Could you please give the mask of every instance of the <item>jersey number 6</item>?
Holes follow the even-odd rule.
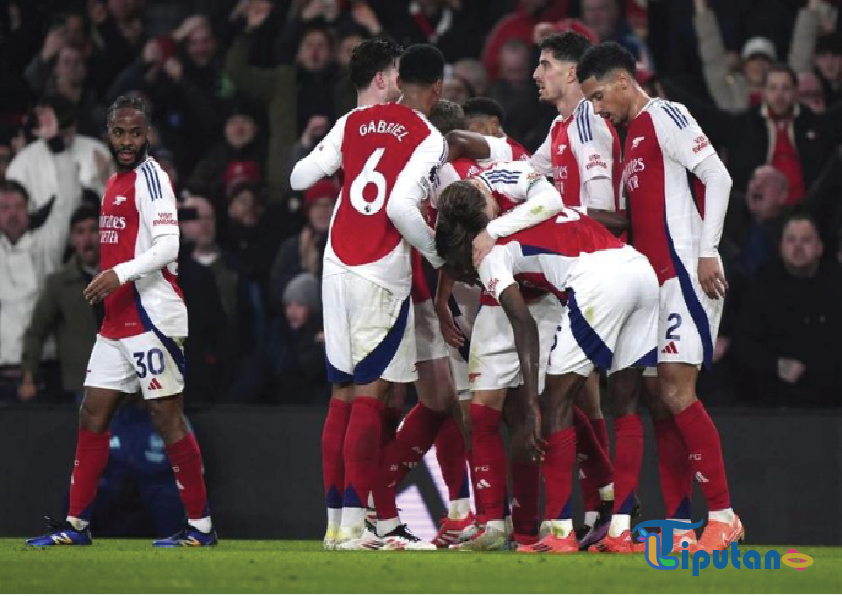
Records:
[[[362,170],[352,183],[350,187],[350,197],[351,205],[359,212],[364,215],[369,216],[376,214],[382,209],[385,202],[387,182],[385,176],[376,170],[378,164],[384,153],[385,148],[379,148],[373,152],[364,165]],[[376,195],[373,200],[366,200],[363,195],[363,191],[370,184],[374,184],[376,191]]]

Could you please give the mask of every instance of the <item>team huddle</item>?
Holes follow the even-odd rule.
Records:
[[[654,422],[666,519],[689,521],[692,481],[697,480],[710,515],[700,538],[690,529],[661,538],[676,549],[723,550],[745,533],[731,506],[718,431],[695,393],[698,370],[710,363],[727,286],[717,252],[732,179],[702,131],[682,105],[648,97],[635,81],[635,59],[615,43],[592,45],[584,36],[570,32],[545,39],[535,77],[541,98],[560,112],[534,156],[505,135],[500,105],[480,97],[461,106],[441,99],[444,59],[436,47],[420,44],[404,49],[382,38],[363,42],[353,52],[349,69],[359,102],[291,172],[291,187],[301,191],[342,169],[343,181],[324,255],[322,295],[328,380],[334,387],[321,441],[327,521],[324,548],[347,550],[516,550],[529,553],[638,552],[630,524],[639,504],[636,492],[643,454],[643,430],[638,407],[645,404]],[[142,100],[120,97],[108,112],[109,144],[118,168],[103,197],[101,227],[103,270],[84,292],[87,301],[105,301],[106,316],[88,366],[67,519],[29,545],[91,544],[90,511],[108,456],[110,420],[124,394],[142,391],[167,449],[188,519],[185,529],[157,546],[209,546],[217,543],[203,481],[200,450],[181,413],[187,316],[172,266],[178,255],[177,207],[167,175],[147,154],[148,113]],[[449,492],[448,514],[431,543],[418,539],[398,517],[397,487],[433,445]],[[600,374],[607,377],[606,403],[611,403],[616,447],[611,459],[600,391]],[[584,525],[574,529],[571,497],[576,466],[584,500]],[[405,385],[415,383],[419,403],[402,419]],[[499,426],[508,426],[510,462]],[[625,127],[624,148],[614,126]],[[542,484],[546,507],[538,511]]]
[[[292,171],[291,185],[301,190],[343,168],[344,183],[332,221],[324,261],[323,294],[327,366],[333,393],[322,439],[327,518],[325,548],[347,550],[511,549],[540,553],[639,551],[630,532],[643,451],[639,402],[647,404],[656,429],[661,486],[669,519],[689,521],[692,480],[696,479],[707,501],[710,519],[700,537],[686,529],[664,538],[676,549],[719,551],[744,536],[743,524],[731,508],[718,431],[694,392],[698,370],[710,361],[727,286],[717,252],[731,185],[730,176],[702,131],[682,105],[648,97],[635,81],[635,60],[615,43],[596,44],[571,31],[545,39],[535,77],[542,100],[556,104],[560,114],[534,157],[504,134],[499,106],[482,98],[459,106],[440,98],[445,60],[434,46],[414,45],[403,51],[382,39],[363,43],[354,52],[350,67],[360,101]],[[450,499],[448,514],[432,543],[420,540],[400,521],[395,504],[397,485],[434,444]],[[600,373],[607,375],[607,393],[614,413],[615,455],[611,461],[601,406]],[[570,492],[578,459],[586,512],[583,527],[574,528]],[[415,382],[419,401],[399,426],[404,384]],[[509,426],[511,463],[507,459],[500,423]],[[614,125],[627,128],[623,150]],[[543,513],[538,512],[541,482],[546,500]],[[475,511],[471,510],[468,482],[475,492]]]

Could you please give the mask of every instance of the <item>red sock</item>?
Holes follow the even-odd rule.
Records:
[[[572,515],[572,509],[570,499],[572,488],[572,477],[576,456],[576,427],[570,427],[553,433],[548,437],[542,469],[545,483],[545,507],[544,520],[553,520],[570,519]]]
[[[182,501],[189,520],[196,520],[206,517],[210,514],[207,501],[207,494],[202,469],[202,463],[200,449],[194,435],[190,433],[180,440],[165,447],[166,449],[170,464],[173,470],[179,490],[179,495]]]
[[[434,411],[419,402],[408,414],[394,440],[386,446],[374,490],[374,499],[378,517],[382,520],[397,517],[395,498],[396,488],[430,448],[444,423],[451,414]]]
[[[485,523],[487,519],[483,505],[476,493],[477,482],[476,473],[474,470],[474,461],[471,448],[466,451],[466,458],[468,462],[468,468],[471,485],[474,489],[474,510],[476,514],[477,523],[481,525]]]
[[[499,426],[502,418],[501,411],[479,404],[471,404],[472,448],[475,496],[482,505],[487,521],[503,520],[507,478],[507,468],[506,455]]]
[[[398,427],[403,416],[403,408],[385,407],[384,418],[383,432],[381,441],[381,445],[384,447],[395,440]]]
[[[327,416],[324,424],[322,436],[322,452],[323,474],[326,508],[342,508],[342,494],[344,490],[344,470],[343,447],[345,435],[351,411],[351,404],[338,399],[331,399]]]
[[[643,458],[643,429],[640,416],[636,414],[630,414],[614,419],[615,437],[614,478],[615,484],[615,494],[614,513],[623,514],[630,514],[632,510]]]
[[[601,500],[598,489],[609,484],[612,480],[613,471],[607,446],[607,435],[605,436],[606,444],[604,448],[597,427],[601,427],[603,433],[605,433],[605,424],[603,419],[589,419],[580,408],[573,406],[573,419],[576,431],[577,442],[576,446],[578,458],[580,462],[582,491],[586,511],[596,511],[600,508]]]
[[[540,464],[528,462],[517,462],[513,461],[511,465],[512,473],[512,491],[513,495],[512,514],[513,530],[516,535],[526,537],[537,537],[540,521],[539,516],[539,501],[541,477],[541,468]]]
[[[730,508],[730,494],[722,454],[720,436],[714,423],[701,402],[697,400],[674,417],[686,445],[689,461],[695,477],[706,500],[710,512]]]
[[[343,506],[351,508],[365,508],[369,492],[375,487],[380,459],[380,447],[385,405],[374,397],[355,397],[352,403],[351,412],[343,446],[345,474],[345,489],[343,497]]]
[[[687,458],[687,451],[680,431],[673,416],[665,419],[654,421],[654,426],[658,455],[660,486],[663,497],[666,519],[691,519],[691,505],[692,471]]]
[[[464,438],[461,431],[451,415],[443,424],[435,441],[437,460],[441,470],[444,481],[448,488],[449,500],[453,501],[460,498],[468,498],[470,493],[465,462],[466,458]]]
[[[107,464],[109,452],[110,433],[94,433],[81,428],[78,433],[74,467],[71,478],[69,516],[90,521],[91,513],[91,507],[95,498],[100,478]]]

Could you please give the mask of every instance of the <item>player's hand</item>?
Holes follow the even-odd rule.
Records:
[[[193,15],[186,18],[176,30],[172,34],[173,39],[178,42],[185,40],[195,30],[204,25],[207,21],[203,15]]]
[[[485,229],[480,234],[475,237],[472,243],[473,249],[473,262],[475,267],[479,268],[480,264],[493,248],[495,244],[494,240]]]
[[[443,302],[435,301],[435,308],[443,338],[447,344],[457,349],[462,347],[465,343],[465,337],[455,322],[451,311],[446,301]]]
[[[35,112],[37,120],[37,126],[33,132],[38,139],[48,140],[52,139],[58,135],[59,129],[58,120],[52,107],[45,106],[35,107]]]
[[[37,387],[30,372],[25,372],[21,384],[18,389],[18,397],[20,401],[25,402],[33,401],[37,394]]]
[[[729,349],[730,345],[730,338],[719,336],[716,340],[713,351],[712,358],[713,363],[720,361],[727,353]]]
[[[101,301],[107,296],[120,287],[121,283],[116,273],[113,269],[109,269],[98,274],[85,289],[83,293],[84,298],[92,305]]]
[[[541,416],[537,398],[532,400],[532,403],[528,406],[525,418],[523,422],[522,432],[524,433],[523,440],[524,445],[532,457],[533,461],[543,461],[545,443],[542,437],[541,428]]]
[[[700,257],[698,260],[698,278],[703,290],[709,298],[716,300],[724,297],[728,289],[728,284],[726,280],[720,263],[718,257]]]
[[[268,0],[250,0],[246,13],[247,21],[247,30],[253,30],[259,27],[267,20],[273,9],[273,3]]]
[[[777,362],[778,375],[780,379],[788,383],[793,384],[797,383],[806,370],[805,364],[795,359],[785,358],[779,358]]]

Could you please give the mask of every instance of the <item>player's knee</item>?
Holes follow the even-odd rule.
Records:
[[[80,427],[89,432],[96,433],[103,433],[108,430],[110,421],[107,409],[98,407],[85,397],[81,404],[79,412],[79,421]]]
[[[161,436],[165,444],[169,445],[182,439],[187,433],[182,413],[179,408],[175,407],[173,403],[166,401],[156,401],[149,401],[149,407],[150,417],[156,429]]]
[[[695,401],[695,387],[685,382],[682,378],[678,377],[665,375],[660,377],[660,400],[669,411],[674,415],[680,412],[690,405]]]

